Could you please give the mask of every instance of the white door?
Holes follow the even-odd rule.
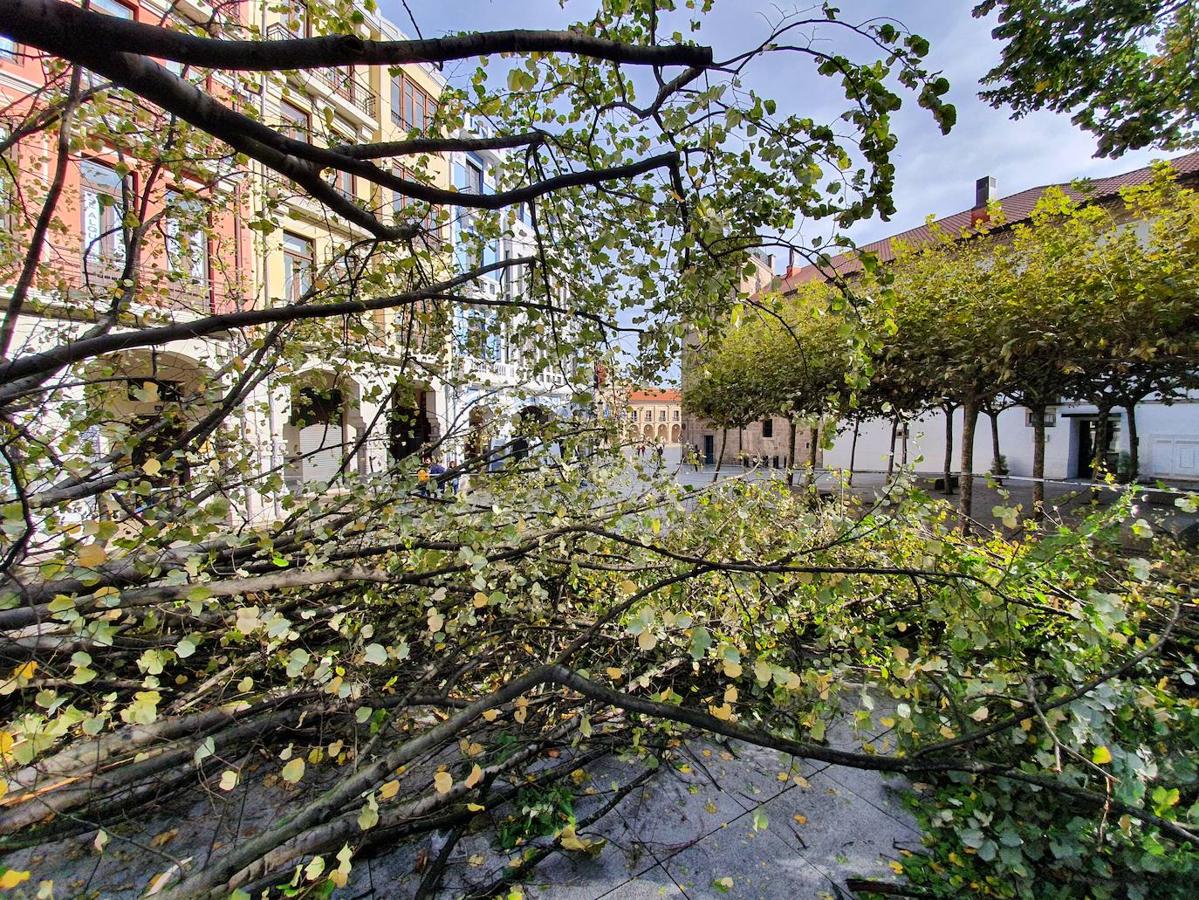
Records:
[[[341,425],[336,423],[320,423],[307,426],[300,431],[300,447],[303,482],[327,481],[335,475],[341,465],[343,453]]]
[[[1152,439],[1150,471],[1151,475],[1158,477],[1191,480],[1199,480],[1199,437],[1187,436],[1181,437],[1156,437]]]

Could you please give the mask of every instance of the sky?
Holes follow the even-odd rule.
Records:
[[[848,234],[860,243],[881,239],[922,223],[928,215],[942,216],[973,206],[975,181],[982,176],[995,176],[1000,197],[1045,184],[1119,174],[1166,155],[1158,151],[1136,151],[1116,160],[1095,158],[1096,139],[1072,125],[1067,116],[1043,111],[1015,121],[1007,109],[994,109],[978,98],[979,80],[999,58],[1000,45],[989,36],[995,21],[971,17],[972,0],[840,0],[841,17],[854,22],[887,15],[930,41],[929,67],[944,74],[952,86],[947,99],[957,107],[958,123],[946,136],[910,94],[891,122],[900,142],[892,158],[896,167],[895,214],[888,223],[876,220],[856,224]],[[588,18],[596,8],[593,0],[534,0],[406,0],[424,37],[474,29],[557,28]],[[778,114],[798,113],[830,121],[846,106],[837,82],[812,75],[811,65],[790,54],[776,54],[758,61],[744,78],[750,87],[778,102]],[[717,60],[737,54],[763,40],[780,15],[811,7],[778,0],[717,0],[695,39],[713,46]],[[381,0],[382,12],[410,34],[415,30],[401,0]],[[834,36],[825,45],[864,60],[865,47]],[[456,72],[447,65],[446,75],[453,80]]]

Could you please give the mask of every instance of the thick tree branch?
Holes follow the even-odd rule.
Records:
[[[635,46],[577,31],[512,30],[468,33],[427,40],[371,41],[350,34],[274,41],[223,40],[203,37],[92,12],[59,0],[0,0],[0,29],[22,42],[40,46],[36,37],[51,35],[64,40],[73,34],[101,46],[202,67],[244,71],[277,71],[348,65],[398,65],[457,60],[501,53],[565,53],[624,64],[654,66],[708,66],[714,57],[710,48],[696,45]]]

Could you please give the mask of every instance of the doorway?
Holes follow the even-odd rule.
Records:
[[[713,465],[715,461],[714,442],[714,435],[707,434],[703,436],[703,457],[705,465]]]
[[[1078,452],[1074,474],[1076,478],[1088,480],[1094,478],[1094,465],[1096,433],[1099,420],[1098,416],[1077,418],[1078,438]],[[1104,454],[1104,465],[1107,471],[1116,472],[1119,464],[1118,441],[1120,420],[1118,416],[1108,417]]]

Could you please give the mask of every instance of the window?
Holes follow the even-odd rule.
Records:
[[[17,59],[17,46],[14,40],[6,36],[0,35],[0,60],[7,60],[11,61]]]
[[[470,234],[475,228],[475,213],[469,209],[463,209],[460,213],[455,227],[456,249],[460,266],[465,270],[476,266],[494,264],[499,258],[500,248],[498,239],[489,240],[481,248],[481,256],[476,256],[472,248],[468,247],[462,239],[463,235]],[[493,193],[488,181],[485,165],[480,157],[472,153],[464,155],[463,162],[455,162],[453,166],[453,179],[456,189],[462,192],[478,194]]]
[[[405,129],[426,130],[430,124],[436,109],[436,104],[432,96],[417,85],[407,76],[402,73],[392,77],[391,96],[391,114],[393,123]]]
[[[129,20],[134,19],[134,13],[132,8],[115,0],[91,0],[90,5],[91,11],[101,13],[107,15]]]
[[[667,422],[667,413],[666,409],[661,409],[659,412],[659,422]]]
[[[335,92],[351,101],[355,100],[357,84],[354,74],[354,66],[336,66],[332,71]]]
[[[484,167],[481,161],[473,157],[468,157],[465,164],[466,176],[465,190],[471,193],[480,194],[484,193]]]
[[[296,37],[306,37],[311,35],[311,25],[308,7],[305,0],[293,0],[289,4],[283,27],[292,35]]]
[[[305,238],[285,232],[283,241],[284,245],[284,279],[285,299],[289,302],[296,302],[311,288],[314,265],[314,255],[313,242]]]
[[[676,422],[680,421],[680,411],[676,409],[673,412],[673,420]]]
[[[281,133],[288,137],[298,140],[307,140],[310,129],[310,118],[308,113],[296,106],[286,101],[280,101],[280,118],[282,122]]]
[[[81,166],[83,251],[88,265],[115,268],[123,266],[125,255],[125,243],[121,212],[123,179],[112,168],[93,162],[82,162]]]
[[[90,5],[91,11],[126,20],[133,20],[135,16],[133,8],[115,0],[91,0]],[[101,79],[89,70],[85,70],[83,74],[83,83],[87,86],[93,86],[100,83]]]
[[[761,421],[762,438],[769,438],[773,437],[773,421],[770,417]]]
[[[341,170],[331,170],[332,186],[344,197],[353,201],[355,195],[355,177],[352,173]],[[354,134],[354,129],[343,119],[337,117],[335,127],[331,135],[333,144],[351,145],[355,143],[355,138],[348,136]]]
[[[207,216],[199,199],[188,199],[178,192],[170,191],[165,198],[166,212],[163,225],[168,263],[172,270],[187,274],[190,285],[206,286],[208,281],[208,236],[206,232]]]
[[[1046,410],[1044,414],[1044,426],[1047,428],[1056,426],[1056,410]],[[1026,410],[1026,426],[1030,428],[1035,427],[1035,413],[1031,410]]]

